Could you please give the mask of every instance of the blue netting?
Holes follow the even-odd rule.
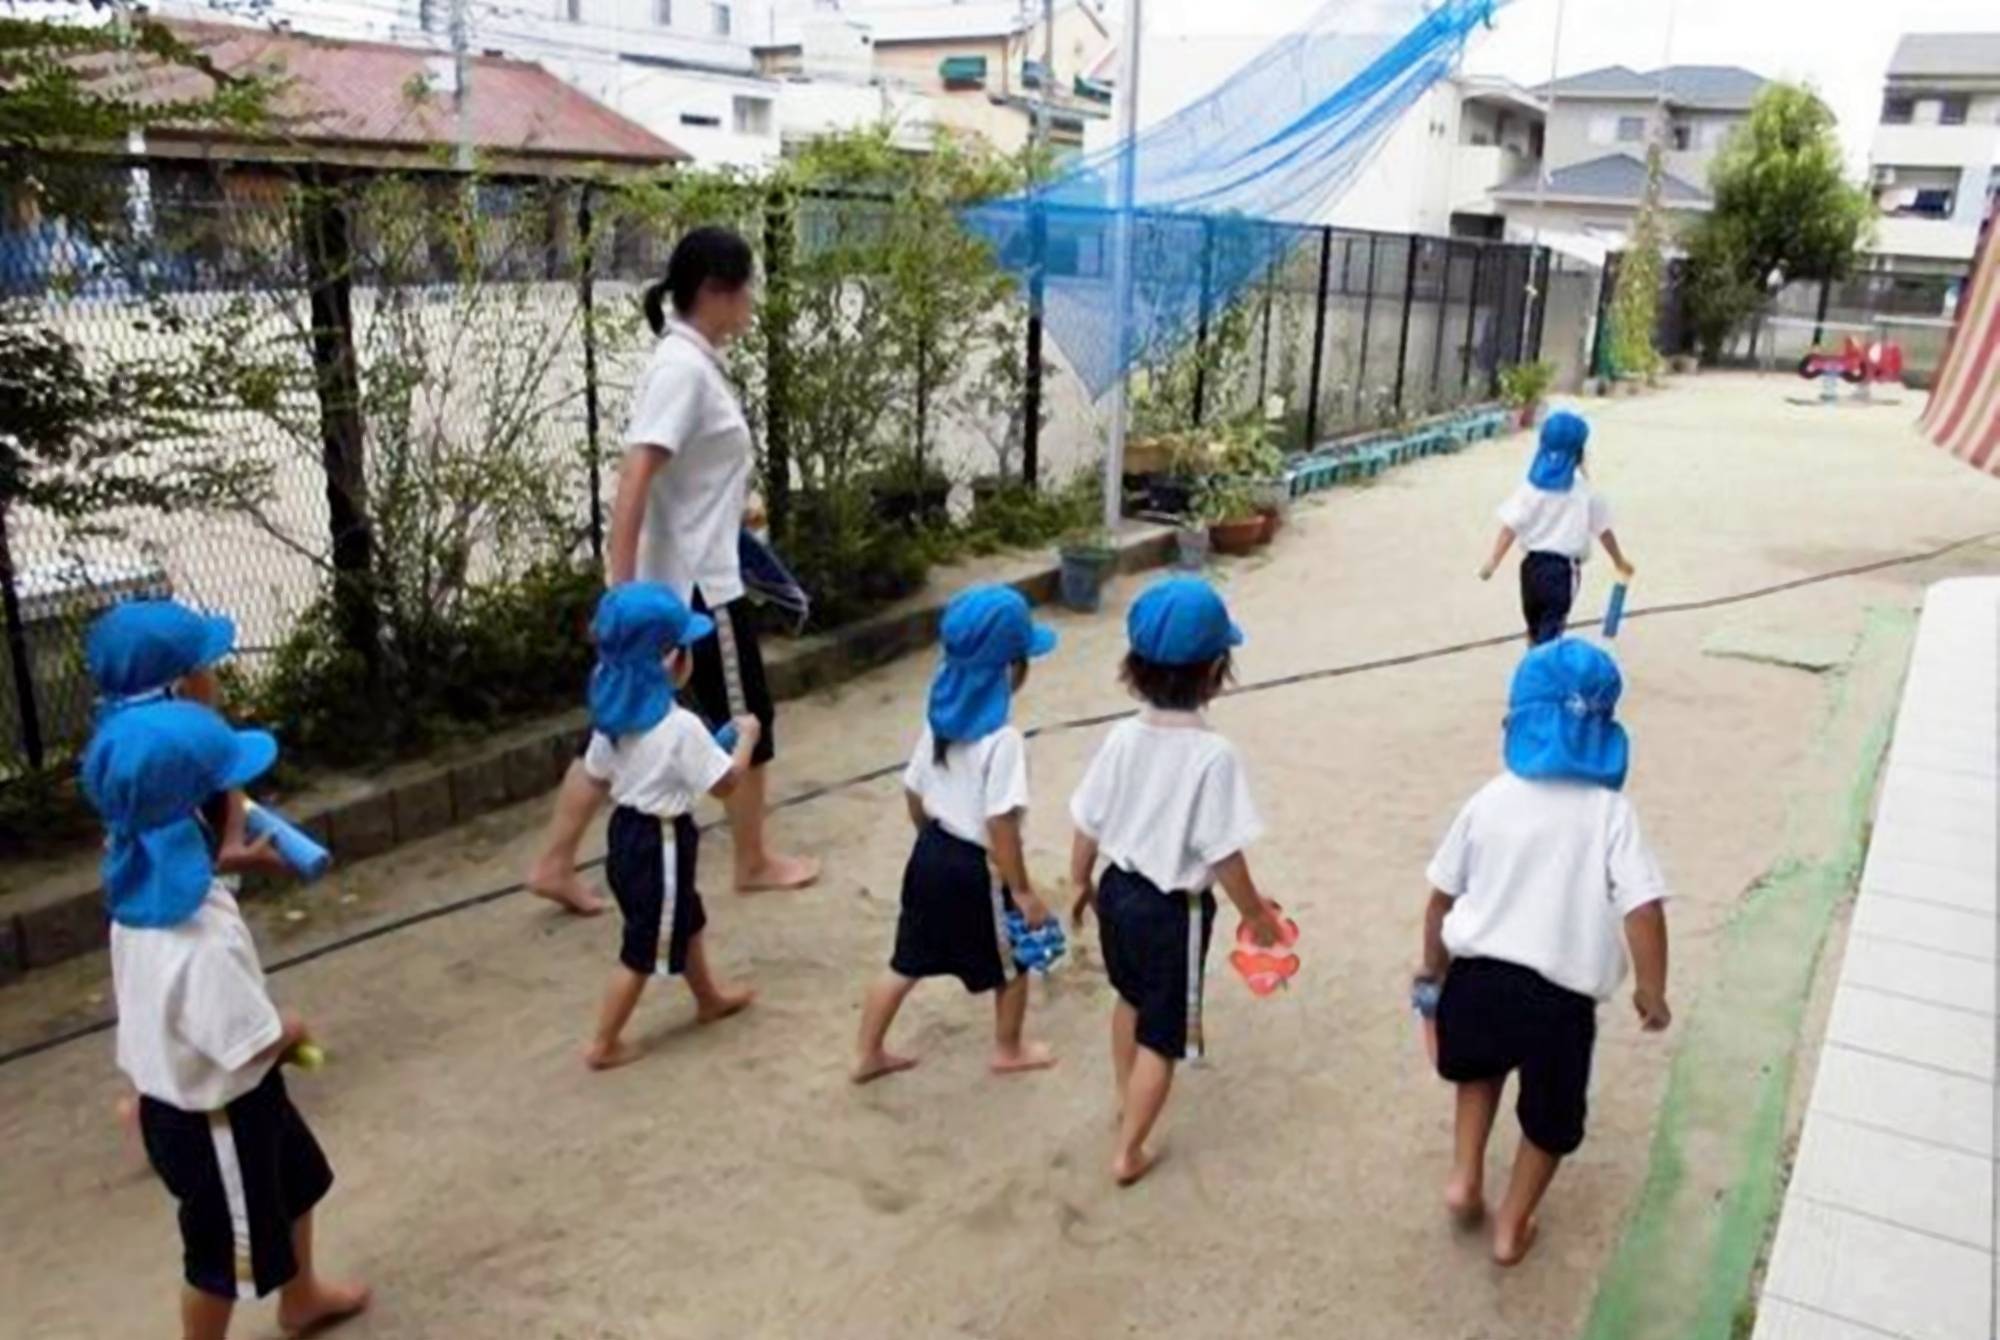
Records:
[[[1189,339],[1205,313],[1226,307],[1285,255],[1299,234],[1272,223],[1317,221],[1352,182],[1391,127],[1435,82],[1451,72],[1471,31],[1489,18],[1497,0],[1335,0],[1295,32],[1280,39],[1218,88],[1128,142],[1086,157],[1037,193],[988,202],[965,212],[967,225],[993,241],[1004,264],[1029,283],[1042,262],[1046,327],[1093,395],[1101,394],[1134,363]],[[1123,348],[1117,347],[1118,302],[1112,278],[1125,175],[1132,179],[1132,260]]]

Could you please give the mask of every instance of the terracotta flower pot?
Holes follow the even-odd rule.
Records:
[[[1241,556],[1251,553],[1261,542],[1265,532],[1266,522],[1264,517],[1254,513],[1246,517],[1234,518],[1213,524],[1210,529],[1211,546],[1215,552],[1228,555]]]

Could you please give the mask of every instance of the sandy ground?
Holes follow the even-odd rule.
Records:
[[[819,891],[739,900],[708,883],[713,953],[764,993],[750,1015],[698,1031],[677,989],[656,990],[637,1020],[655,1052],[617,1075],[587,1076],[577,1054],[616,945],[614,921],[572,922],[516,896],[369,941],[278,976],[275,994],[313,1019],[335,1061],[292,1084],[340,1175],[322,1218],[323,1257],[377,1287],[377,1310],[344,1333],[380,1337],[1024,1337],[1321,1335],[1542,1340],[1575,1333],[1638,1186],[1672,1038],[1642,1038],[1623,1000],[1604,1010],[1589,1141],[1556,1183],[1533,1263],[1507,1276],[1447,1227],[1437,1200],[1448,1158],[1449,1096],[1425,1070],[1403,998],[1423,901],[1422,865],[1459,801],[1494,771],[1511,647],[1242,695],[1212,713],[1245,753],[1271,829],[1252,866],[1304,925],[1305,970],[1285,996],[1259,1003],[1222,969],[1208,989],[1211,1062],[1185,1071],[1166,1121],[1170,1160],[1139,1190],[1109,1186],[1108,991],[1092,941],[1037,993],[1032,1025],[1064,1058],[1053,1074],[999,1081],[983,1074],[989,1011],[946,983],[918,992],[898,1032],[925,1060],[916,1072],[857,1092],[843,1080],[862,986],[888,953],[907,831],[891,781],[835,792],[784,814],[785,839],[826,855],[832,874]],[[1710,377],[1640,401],[1594,406],[1593,467],[1641,573],[1634,606],[1717,596],[2000,530],[2000,488],[1918,443],[1903,407],[1829,411],[1787,404],[1797,380]],[[1805,766],[1831,683],[1796,670],[1703,655],[1702,641],[1726,625],[1785,635],[1854,635],[1869,604],[1913,604],[1931,579],[2000,567],[1991,543],[1936,560],[1723,609],[1636,620],[1623,637],[1637,804],[1674,883],[1674,996],[1683,1013],[1701,993],[1719,925],[1777,852],[1789,795],[1830,782]],[[1525,438],[1416,466],[1304,510],[1270,555],[1219,572],[1250,641],[1239,668],[1249,682],[1506,632],[1517,626],[1512,583],[1475,581],[1493,506],[1520,473]],[[111,1122],[111,1039],[103,1035],[0,1068],[0,1288],[7,1335],[124,1337],[166,1333],[178,1266],[170,1204]],[[510,882],[526,862],[543,809],[531,805],[363,867],[260,918],[269,958],[351,926]],[[895,760],[909,747],[928,667],[920,657],[783,712],[778,790],[790,794]],[[1065,641],[1016,704],[1031,725],[1119,709],[1120,619],[1056,617]],[[1067,849],[1063,804],[1100,730],[1045,734],[1033,744],[1032,862],[1052,887]],[[89,1008],[103,966],[84,962],[0,992],[0,1042]],[[269,1307],[245,1308],[238,1335],[273,1334]],[[1603,563],[1593,564],[1582,608],[1602,605]],[[721,834],[703,852],[707,872],[727,869]],[[1493,1176],[1514,1141],[1503,1119]]]

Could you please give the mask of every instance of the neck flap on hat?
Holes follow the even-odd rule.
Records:
[[[948,661],[940,667],[930,686],[926,717],[935,739],[951,743],[978,740],[1007,723],[1010,711],[1013,673],[1011,661],[994,664]]]
[[[588,689],[588,706],[593,729],[612,738],[647,731],[664,719],[672,708],[674,691],[659,652],[645,651],[610,658],[600,657],[592,671]]]
[[[118,924],[137,929],[160,929],[179,925],[193,915],[207,895],[215,874],[205,830],[194,816],[185,816],[153,828],[138,830],[113,829],[100,867],[110,916]]]
[[[1628,774],[1630,747],[1626,730],[1613,718],[1613,704],[1574,693],[1562,702],[1537,701],[1511,709],[1505,727],[1504,760],[1508,770],[1525,779],[1574,782],[1621,791]]]

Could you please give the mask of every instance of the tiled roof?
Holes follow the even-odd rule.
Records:
[[[1621,64],[1570,76],[1534,90],[1544,97],[1553,89],[1555,96],[1659,98],[1663,84],[1667,101],[1689,107],[1746,110],[1767,81],[1761,76],[1737,66],[1677,65],[1646,72],[1635,71]]]
[[[168,26],[226,73],[274,77],[283,84],[271,107],[284,137],[307,144],[360,144],[403,149],[432,148],[456,143],[457,125],[451,95],[437,90],[436,77],[449,74],[450,56],[423,48],[333,39],[231,24],[175,21]],[[468,132],[479,152],[579,160],[670,161],[688,158],[685,152],[576,90],[537,64],[481,55],[473,58]],[[211,84],[207,76],[181,67],[140,67],[134,74],[142,101],[204,96]]]
[[[1890,77],[1942,77],[1959,76],[2000,78],[2000,32],[1980,33],[1913,33],[1902,36],[1888,67]]]
[[[1550,175],[1546,193],[1550,198],[1602,200],[1615,203],[1636,203],[1644,197],[1647,172],[1643,161],[1620,152],[1563,168]],[[1661,200],[1668,204],[1707,204],[1710,196],[1670,173],[1662,173]],[[1536,192],[1536,173],[1532,170],[1493,190],[1492,195],[1532,199]]]

